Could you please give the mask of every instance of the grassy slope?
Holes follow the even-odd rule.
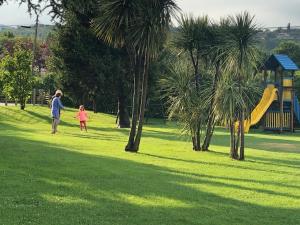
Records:
[[[39,225],[55,225],[138,224],[152,224],[169,225],[180,224],[267,225],[300,224],[300,134],[276,135],[256,132],[247,136],[246,162],[231,161],[228,157],[228,134],[222,130],[218,130],[214,140],[213,151],[206,153],[192,152],[190,144],[183,138],[178,137],[178,131],[174,124],[163,125],[157,121],[153,121],[145,127],[140,154],[130,154],[123,151],[128,131],[114,128],[114,116],[100,114],[91,114],[88,133],[81,133],[77,126],[77,122],[73,117],[76,111],[70,110],[63,112],[59,135],[50,135],[49,109],[41,107],[29,108],[23,112],[14,107],[0,108],[0,225],[30,224]]]

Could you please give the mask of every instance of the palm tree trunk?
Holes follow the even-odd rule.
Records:
[[[236,158],[235,151],[235,131],[234,124],[231,120],[230,123],[230,156],[233,160],[234,159]]]
[[[128,142],[125,148],[125,151],[134,152],[135,152],[134,145],[134,143],[136,132],[137,123],[139,110],[140,100],[141,79],[140,73],[141,69],[141,59],[139,56],[135,62],[134,77],[134,89],[133,98],[132,117],[132,121],[131,128],[129,136]]]
[[[139,121],[137,133],[135,140],[134,146],[134,150],[137,152],[139,149],[140,142],[142,134],[142,130],[144,121],[145,110],[146,106],[147,95],[148,87],[148,75],[149,59],[145,59],[143,76],[142,91],[140,108],[139,117]]]
[[[201,151],[201,132],[200,134],[201,126],[201,120],[197,125],[196,133],[196,137],[194,138],[196,138],[196,142],[195,151]]]
[[[208,151],[209,149],[209,148],[211,141],[212,138],[214,133],[216,123],[215,122],[215,115],[210,116],[213,118],[209,118],[208,124],[207,125],[207,129],[205,135],[204,141],[202,147],[202,151]]]
[[[207,124],[206,131],[202,147],[203,152],[204,151],[208,151],[208,150],[210,143],[211,138],[213,134],[214,126],[215,122],[214,124],[214,115],[212,113],[212,106],[210,106],[209,113],[209,118]]]
[[[240,153],[239,160],[244,160],[244,144],[245,140],[244,135],[245,137],[244,132],[244,112],[242,112],[240,123],[240,128],[241,126],[240,133],[240,141],[241,139],[240,148]]]
[[[241,126],[239,123],[238,129],[235,136],[234,154],[235,158],[233,159],[238,159],[238,152],[240,144],[240,136],[241,130]],[[239,119],[238,121],[240,121]]]
[[[208,151],[209,146],[212,138],[215,126],[215,116],[213,111],[213,107],[215,99],[215,94],[217,83],[219,79],[220,69],[219,62],[217,62],[216,67],[216,72],[214,78],[212,92],[213,97],[212,95],[211,103],[209,107],[209,117],[208,119],[206,131],[202,148],[203,151]]]

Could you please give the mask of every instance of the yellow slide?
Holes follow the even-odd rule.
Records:
[[[273,101],[277,100],[277,92],[278,92],[277,88],[274,87],[274,85],[268,85],[268,86],[264,91],[262,98],[259,103],[252,112],[250,118],[252,119],[245,120],[244,127],[246,133],[249,131],[250,127],[258,123],[261,119],[272,103]]]

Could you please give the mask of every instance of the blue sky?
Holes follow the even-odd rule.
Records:
[[[261,26],[286,26],[289,21],[293,25],[300,26],[300,0],[246,0],[177,0],[178,5],[179,5],[184,13],[191,13],[195,15],[209,15],[213,20],[217,20],[221,17],[225,17],[227,15],[231,15],[246,10],[256,16],[256,22]],[[26,25],[34,23],[34,18],[31,18],[26,11],[26,6],[24,5],[20,7],[14,0],[8,0],[8,4],[5,4],[0,7],[0,24],[19,25]],[[51,23],[50,18],[45,12],[41,19],[41,23],[47,24]]]

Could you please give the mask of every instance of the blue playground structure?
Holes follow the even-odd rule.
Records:
[[[295,71],[299,70],[299,68],[287,55],[279,54],[275,54],[270,57],[265,63],[262,68],[264,72],[264,80],[265,86],[277,94],[269,102],[268,108],[264,114],[263,119],[263,125],[265,130],[269,130],[288,131],[294,132],[295,124],[300,124],[300,108],[299,101],[296,94],[295,89],[294,83],[295,77]]]
[[[262,98],[251,114],[250,118],[244,122],[245,132],[248,132],[251,126],[259,123],[267,130],[280,131],[278,132],[289,131],[294,132],[296,124],[300,124],[300,108],[299,101],[296,95],[294,82],[295,78],[295,71],[299,70],[299,68],[287,55],[279,54],[274,54],[265,63],[262,68],[264,76],[264,81],[265,89]]]

